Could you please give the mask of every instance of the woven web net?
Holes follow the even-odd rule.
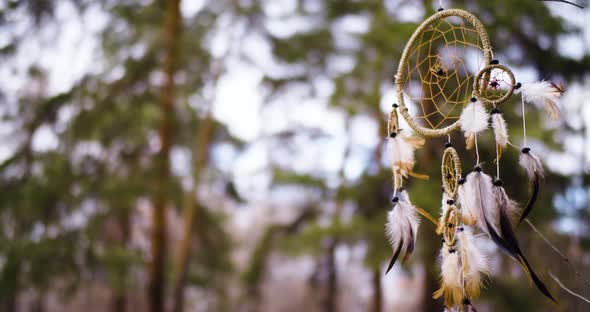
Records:
[[[409,112],[418,124],[428,129],[441,129],[457,121],[464,106],[472,95],[474,77],[486,65],[485,60],[483,46],[479,35],[475,28],[461,17],[453,16],[435,20],[425,29],[418,36],[411,47],[406,64],[406,76],[401,78]]]
[[[485,71],[478,82],[479,89],[483,98],[490,101],[496,101],[501,99],[505,97],[507,93],[509,93],[511,88],[514,86],[514,82],[506,71],[500,68],[492,68]]]

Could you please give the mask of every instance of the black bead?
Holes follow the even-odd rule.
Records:
[[[441,6],[439,9],[438,7],[438,12],[440,12],[444,10]]]
[[[520,82],[517,82],[515,85],[514,89],[520,89],[522,85]]]
[[[464,228],[463,227],[459,227],[458,230],[462,232],[464,231]]]
[[[528,147],[524,147],[521,151],[521,152],[526,154],[530,152],[531,149]]]
[[[489,112],[493,115],[493,114],[497,114],[501,113],[499,109],[498,108],[494,108]]]
[[[463,304],[466,305],[471,305],[471,303],[469,299],[468,298],[464,298],[463,300]]]
[[[444,74],[444,70],[441,68],[439,68],[436,73],[438,76],[439,74],[439,76]]]
[[[475,97],[471,97],[470,101],[472,102],[476,102],[477,100],[477,98]]]
[[[452,175],[450,174],[448,174],[444,177],[447,179],[451,179],[452,177]]]
[[[466,181],[466,179],[464,178],[462,178],[458,180],[458,184],[461,185],[463,185]]]
[[[497,179],[493,181],[493,185],[496,186],[502,186],[503,184],[502,180],[498,179]]]
[[[396,196],[395,195],[392,199],[392,200],[393,203],[397,203],[399,200],[400,199]]]
[[[482,169],[479,165],[474,167],[474,171],[479,172],[483,171],[482,170]]]
[[[490,63],[491,65],[495,65],[500,63],[499,60],[495,59],[493,60],[491,60]]]
[[[395,103],[393,104],[392,105],[393,108],[397,108],[400,106],[396,103]]]
[[[396,132],[392,132],[388,135],[392,138],[394,138],[398,135],[397,134]]]
[[[441,242],[443,242],[444,244],[445,240],[444,238],[443,238],[441,238]]]
[[[455,249],[451,248],[449,249],[449,253],[455,253]]]
[[[450,199],[445,202],[449,205],[453,205],[454,204],[454,200]]]
[[[449,228],[451,228],[455,225],[452,223],[451,223],[447,224],[448,229]]]
[[[446,148],[452,147],[452,146],[451,142],[447,142],[445,145],[445,149]]]

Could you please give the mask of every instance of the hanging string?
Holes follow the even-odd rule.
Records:
[[[477,134],[475,134],[474,137],[475,148],[476,154],[476,165],[478,165],[480,161],[480,157],[478,147]]]
[[[499,151],[498,144],[496,144],[496,175],[497,179],[500,179],[500,164]]]
[[[524,147],[528,146],[527,145],[527,142],[526,127],[525,107],[525,105],[524,98],[525,97],[521,96],[522,118],[523,133]]]

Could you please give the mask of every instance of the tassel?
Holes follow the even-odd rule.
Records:
[[[520,248],[510,220],[510,215],[514,213],[517,208],[516,203],[507,196],[502,184],[502,180],[495,180],[494,183],[493,193],[496,201],[499,219],[496,220],[498,223],[495,228],[499,227],[499,231],[495,231],[493,230],[489,232],[491,238],[502,250],[514,259],[521,265],[531,281],[535,284],[539,291],[548,298],[557,303],[544,284],[538,277],[523,254]],[[495,221],[491,220],[485,220],[490,227],[494,227],[489,223]]]
[[[405,177],[411,176],[427,180],[428,176],[414,173],[413,170],[415,164],[414,153],[415,150],[423,146],[425,140],[422,138],[410,136],[403,136],[393,131],[389,136],[390,145],[389,145],[392,157],[392,168],[394,173],[398,173]]]
[[[406,191],[402,191],[393,198],[394,206],[392,210],[388,212],[388,221],[386,227],[386,234],[390,243],[394,250],[394,254],[387,268],[386,274],[389,272],[397,260],[403,249],[405,248],[405,253],[403,262],[406,262],[413,252],[414,250],[416,236],[419,224],[418,216],[414,207],[409,200],[409,197]]]
[[[494,132],[495,140],[498,150],[498,161],[501,156],[503,148],[507,147],[509,137],[508,135],[506,122],[498,109],[494,108],[491,112],[492,127]]]
[[[535,155],[530,152],[530,148],[526,147],[522,149],[521,154],[519,158],[519,163],[525,170],[528,176],[530,187],[530,196],[526,206],[520,217],[519,223],[523,222],[531,211],[536,200],[539,192],[540,182],[544,175],[544,170],[541,162],[539,158]]]
[[[465,292],[466,298],[473,299],[479,297],[481,287],[484,278],[489,272],[488,258],[480,246],[482,245],[474,234],[470,227],[460,228],[459,240],[463,266],[463,271]]]
[[[476,134],[488,128],[488,115],[483,106],[482,103],[475,98],[471,98],[471,102],[466,106],[461,114],[460,119],[461,128],[465,135],[466,139],[466,147],[469,151],[473,147],[475,139]]]
[[[551,119],[556,120],[560,118],[560,112],[557,103],[559,99],[565,90],[564,86],[562,84],[558,84],[548,81],[542,81],[533,83],[523,84],[520,89],[522,93],[523,100],[529,103],[533,103],[540,106],[544,106],[548,115]]]
[[[444,295],[444,303],[446,307],[452,307],[461,303],[463,299],[462,282],[462,269],[460,256],[454,248],[443,244],[443,247],[441,251],[441,287],[433,295],[433,299],[437,299]]]

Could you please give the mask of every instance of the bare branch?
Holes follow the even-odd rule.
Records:
[[[569,258],[550,242],[529,220],[530,219],[524,219],[527,223],[533,230],[535,232],[544,240],[546,244],[550,246],[555,252],[559,254],[562,258],[570,267],[576,274],[579,278],[583,280],[588,287],[590,287],[590,283],[574,266],[570,261]]]
[[[549,271],[549,275],[557,282],[560,287],[572,295],[577,297],[587,302],[588,303],[590,303],[590,300],[576,293],[569,289],[561,283],[562,282]]]
[[[562,0],[540,0],[538,1],[549,2],[558,2],[567,4],[572,5],[581,9],[584,9],[584,6],[578,4],[570,1]]]

